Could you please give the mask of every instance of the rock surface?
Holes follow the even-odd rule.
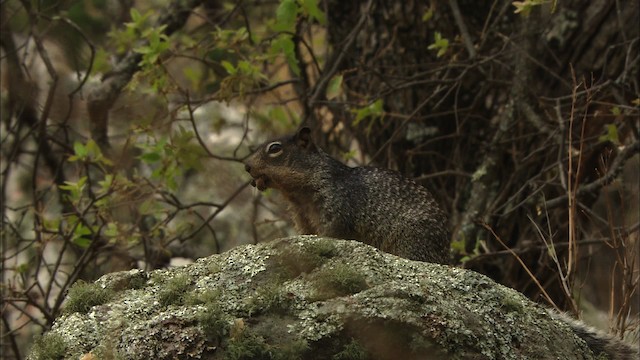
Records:
[[[514,290],[504,287],[477,273],[447,266],[411,261],[387,254],[362,243],[309,236],[298,236],[256,245],[241,246],[225,253],[200,259],[191,265],[146,273],[138,270],[108,274],[91,284],[78,284],[71,289],[65,313],[58,318],[53,328],[35,343],[29,358],[106,359],[590,359],[597,358],[566,324],[549,316],[546,310]]]

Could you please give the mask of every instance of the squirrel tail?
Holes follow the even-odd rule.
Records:
[[[635,348],[630,345],[603,332],[587,325],[573,318],[566,314],[550,310],[551,316],[569,325],[575,334],[585,341],[587,345],[596,356],[603,353],[611,360],[627,360],[638,359],[640,354],[638,347]]]

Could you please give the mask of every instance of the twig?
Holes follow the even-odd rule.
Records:
[[[191,106],[191,103],[188,91],[186,94],[186,101],[187,109],[189,113],[189,120],[191,123],[197,140],[200,145],[207,153],[210,157],[218,160],[222,160],[239,162],[242,161],[234,157],[227,157],[214,154],[210,151],[204,141],[201,137],[199,132],[197,128],[196,122],[193,115],[193,110]]]
[[[309,99],[309,106],[312,108],[324,92],[329,81],[337,71],[343,59],[356,40],[357,36],[360,32],[365,24],[373,4],[373,0],[369,0],[359,20],[347,37],[344,46],[341,47],[338,53],[334,54],[333,58],[328,62],[324,72],[316,85],[313,93]]]
[[[454,18],[462,36],[463,41],[467,50],[469,54],[470,59],[474,59],[476,56],[476,52],[467,27],[462,16],[457,0],[449,0],[449,5],[452,11]]]
[[[610,183],[619,173],[622,169],[626,161],[634,155],[640,153],[640,140],[636,140],[635,142],[624,147],[624,149],[620,151],[613,161],[609,169],[605,174],[605,175],[594,181],[588,184],[578,187],[575,192],[575,196],[580,196],[588,193],[592,193],[598,190],[602,187]],[[566,194],[547,201],[547,207],[551,208],[566,204],[567,196]]]
[[[492,234],[497,241],[508,251],[509,251],[520,264],[524,270],[525,270],[532,280],[538,287],[543,295],[550,305],[552,305],[556,310],[560,311],[559,307],[555,304],[549,295],[544,288],[519,256],[502,241],[501,239],[488,224],[484,223],[479,224]]]

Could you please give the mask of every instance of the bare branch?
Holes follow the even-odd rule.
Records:
[[[594,193],[607,184],[611,183],[620,172],[622,169],[626,161],[634,155],[640,153],[640,140],[636,140],[635,142],[629,145],[625,146],[615,158],[608,170],[602,177],[590,183],[579,186],[575,192],[575,196],[581,196],[590,193]],[[566,204],[568,197],[566,194],[550,200],[546,202],[547,208],[553,208]]]

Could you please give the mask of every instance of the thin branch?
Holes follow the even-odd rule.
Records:
[[[497,241],[517,260],[533,281],[538,287],[541,292],[549,304],[555,308],[556,310],[560,311],[559,307],[555,304],[550,296],[542,285],[529,269],[523,261],[513,250],[508,247],[494,231],[489,225],[485,223],[481,223],[480,225],[492,234]]]
[[[581,196],[585,194],[594,193],[604,186],[612,182],[622,169],[626,161],[627,160],[636,154],[640,153],[640,140],[637,140],[633,143],[626,146],[620,151],[613,161],[608,171],[600,178],[590,183],[579,186],[575,192],[575,196]],[[552,208],[566,204],[568,196],[566,194],[547,201],[547,208]]]
[[[325,70],[315,87],[313,94],[309,97],[309,107],[313,108],[316,103],[324,93],[329,81],[337,71],[344,58],[349,50],[353,45],[358,35],[364,26],[368,17],[370,16],[370,12],[373,4],[373,0],[369,0],[359,20],[347,37],[345,43],[335,55],[327,62],[327,66],[325,66]]]
[[[210,157],[219,160],[224,160],[228,161],[241,162],[241,160],[234,157],[227,157],[214,154],[209,150],[206,144],[200,135],[199,131],[198,131],[195,119],[193,115],[193,110],[191,106],[190,97],[189,99],[189,94],[187,91],[186,96],[186,103],[189,114],[189,120],[191,123],[197,140],[200,145],[207,153]]]
[[[467,50],[469,54],[470,59],[474,59],[477,54],[473,43],[467,27],[462,16],[457,0],[448,0],[452,12],[457,25],[462,36],[463,41]]]

